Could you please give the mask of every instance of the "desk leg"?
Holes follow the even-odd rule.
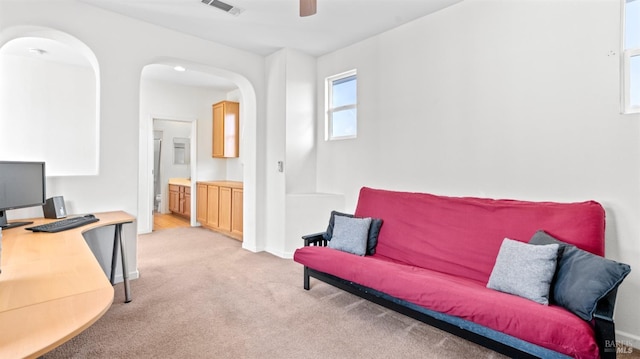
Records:
[[[115,272],[117,264],[118,245],[120,247],[122,267],[124,285],[125,293],[125,303],[129,303],[131,300],[130,288],[129,283],[129,276],[126,255],[126,251],[125,242],[122,236],[122,224],[120,223],[115,225],[114,244],[113,246],[111,275],[110,278],[111,284],[115,284]]]
[[[115,226],[115,231],[113,244],[112,259],[111,265],[110,280],[111,284],[114,285],[115,283],[115,278],[117,263],[119,240],[119,228],[120,224]]]

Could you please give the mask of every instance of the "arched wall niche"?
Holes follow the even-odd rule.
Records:
[[[0,159],[46,161],[48,177],[97,175],[99,171],[100,125],[100,90],[99,63],[93,51],[80,40],[64,32],[55,29],[31,26],[18,26],[3,30],[0,34],[0,91]]]

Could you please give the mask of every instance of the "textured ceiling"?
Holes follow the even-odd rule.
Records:
[[[300,17],[298,0],[222,0],[242,12],[235,16],[196,0],[78,0],[81,2],[139,20],[261,55],[267,55],[283,48],[295,49],[313,56],[320,56],[360,41],[457,3],[463,0],[317,0],[317,14],[309,17]],[[39,38],[21,38],[10,41],[0,49],[1,55],[28,56],[81,66],[90,66],[87,60],[71,48],[55,41]],[[152,65],[146,67],[143,73],[144,78],[191,86],[210,87],[225,90],[234,88],[233,84],[219,77],[188,70],[180,73],[165,65]],[[30,51],[30,47],[46,50],[45,55]]]
[[[137,19],[261,55],[267,55],[282,48],[293,48],[314,56],[320,56],[450,6],[463,0],[317,0],[317,14],[309,17],[300,17],[298,0],[224,0],[224,2],[242,10],[241,15],[235,16],[203,3],[199,0],[81,0],[82,2]]]

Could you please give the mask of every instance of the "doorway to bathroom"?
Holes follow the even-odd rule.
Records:
[[[191,190],[191,175],[194,169],[191,159],[195,157],[192,139],[196,121],[153,118],[153,213],[154,217],[153,230],[158,230],[182,226],[189,226],[191,221],[191,200],[190,196]],[[176,197],[174,192],[177,187],[181,190]],[[181,201],[181,206],[175,206],[175,201]]]

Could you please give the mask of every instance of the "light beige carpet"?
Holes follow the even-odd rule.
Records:
[[[139,236],[138,246],[140,278],[131,282],[133,301],[125,305],[122,284],[115,285],[116,296],[111,308],[98,322],[76,337],[43,357],[47,359],[60,358],[369,358],[503,358],[499,354],[364,300],[312,278],[310,292],[302,289],[302,266],[290,260],[282,259],[266,253],[253,253],[243,250],[237,241],[201,228],[176,228]]]

